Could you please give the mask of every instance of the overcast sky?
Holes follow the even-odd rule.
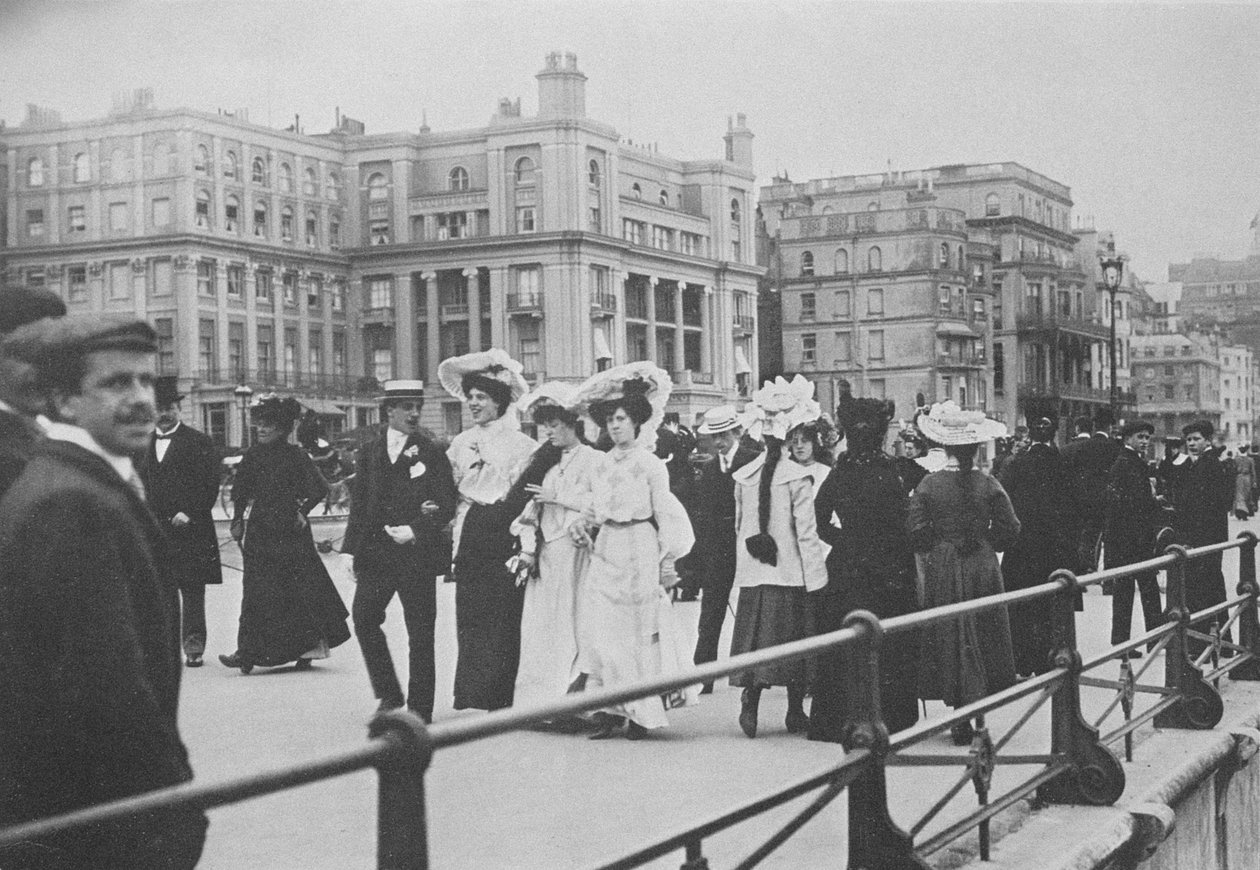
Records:
[[[793,180],[955,163],[1018,161],[1071,187],[1076,215],[1114,232],[1140,278],[1165,281],[1167,265],[1205,251],[1236,258],[1248,253],[1251,220],[1260,209],[1260,5],[1146,4],[693,2],[445,3],[58,3],[0,1],[0,119],[19,124],[29,101],[61,110],[67,120],[102,116],[115,90],[151,86],[160,107],[248,108],[251,121],[283,127],[298,113],[308,133],[331,127],[335,107],[366,122],[369,132],[416,129],[423,110],[435,131],[483,126],[501,96],[520,97],[526,115],[536,110],[536,74],[549,50],[574,51],[587,77],[587,115],[614,125],[622,135],[682,158],[720,157],[727,116],[744,111],[754,132],[758,185],[785,169]]]

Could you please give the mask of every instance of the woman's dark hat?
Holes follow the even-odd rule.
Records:
[[[290,397],[282,398],[273,393],[263,396],[250,407],[250,413],[258,421],[270,422],[282,426],[290,426],[300,418],[302,413],[302,407],[298,401]]]

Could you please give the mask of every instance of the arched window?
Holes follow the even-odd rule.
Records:
[[[303,195],[312,198],[316,196],[318,192],[318,187],[317,174],[313,168],[309,167],[304,172],[303,191]]]
[[[833,208],[829,205],[825,205],[821,210],[821,214],[825,215],[833,213]]]
[[[279,167],[279,188],[282,193],[293,193],[293,173],[291,167],[286,163],[281,163]]]
[[[631,191],[633,196],[636,200],[642,199],[642,193],[641,186],[637,182],[632,185]]]
[[[811,251],[804,251],[800,257],[800,276],[814,276],[814,257]]]
[[[224,227],[226,231],[234,233],[239,231],[239,201],[236,196],[230,195],[225,199],[225,213],[224,211],[225,222]]]
[[[375,173],[368,178],[368,199],[374,201],[386,200],[389,196],[388,183],[384,175],[380,173]]]
[[[449,190],[454,191],[465,191],[469,189],[469,175],[466,169],[460,166],[456,166],[449,172],[448,181]]]
[[[739,200],[736,198],[731,200],[730,205],[730,218],[731,222],[737,224],[742,222],[742,208]]]
[[[987,195],[985,201],[985,216],[1000,216],[1000,200],[998,194],[994,192]]]
[[[849,259],[847,250],[843,249],[837,249],[835,253],[834,262],[834,270],[837,275],[847,274],[849,271]]]
[[[125,150],[119,148],[112,151],[110,155],[109,174],[110,180],[114,182],[120,182],[128,180],[129,176],[128,156]]]
[[[222,166],[223,177],[229,179],[236,179],[238,176],[238,158],[234,151],[228,150],[224,155]]]
[[[81,152],[75,155],[73,162],[73,180],[78,183],[86,182],[90,181],[90,165],[88,155]]]
[[[669,197],[667,191],[662,189],[659,193],[658,198],[658,202],[660,205],[667,206],[669,205]]]
[[[521,157],[515,164],[515,180],[517,185],[531,185],[534,183],[535,169],[535,163],[530,157]]]
[[[210,228],[210,213],[211,197],[209,192],[205,190],[199,190],[196,195],[195,211],[194,222],[196,227],[206,229]]]
[[[598,189],[601,185],[601,175],[599,162],[595,160],[591,160],[588,164],[588,182],[591,187]]]
[[[252,163],[252,167],[251,178],[253,183],[265,186],[267,183],[266,164],[262,157],[255,157]]]
[[[199,175],[205,176],[208,172],[209,158],[208,149],[203,145],[198,145],[194,152],[194,171]]]
[[[959,272],[965,271],[965,251],[964,246],[959,245],[957,249],[957,260],[956,267]]]
[[[267,229],[268,207],[266,201],[261,199],[255,202],[253,218],[253,236],[263,238],[267,237]]]
[[[309,210],[306,214],[305,225],[304,229],[305,233],[305,239],[307,246],[312,247],[316,246],[317,242],[318,218],[315,210]]]
[[[939,251],[939,266],[945,269],[949,268],[950,262],[950,249],[948,243],[941,243]]]
[[[868,251],[868,272],[877,272],[882,271],[882,252],[878,246],[872,246]]]
[[[283,241],[292,241],[294,228],[293,226],[294,220],[293,208],[286,206],[281,210],[281,236]]]
[[[332,200],[340,200],[341,196],[341,180],[339,174],[331,170],[327,175],[326,192],[327,197]]]

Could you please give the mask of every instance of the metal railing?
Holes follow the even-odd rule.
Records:
[[[852,612],[839,630],[620,687],[571,695],[559,700],[428,725],[401,710],[378,714],[369,726],[369,744],[311,762],[210,785],[184,784],[0,830],[0,848],[157,811],[179,808],[209,809],[370,768],[378,770],[378,868],[421,870],[429,867],[424,776],[434,751],[512,732],[527,726],[663,694],[768,665],[810,657],[839,648],[852,649],[844,757],[840,761],[748,803],[671,833],[601,867],[605,870],[635,867],[682,850],[685,870],[708,868],[702,849],[706,838],[815,791],[817,797],[737,867],[754,867],[847,789],[849,867],[928,867],[924,859],[970,830],[977,829],[982,860],[990,856],[989,820],[1034,793],[1042,803],[1113,805],[1125,791],[1125,770],[1108,745],[1122,740],[1131,759],[1133,731],[1150,721],[1160,728],[1209,729],[1220,721],[1224,707],[1214,684],[1226,673],[1234,679],[1260,680],[1260,619],[1257,614],[1256,534],[1244,531],[1238,539],[1189,550],[1176,544],[1154,559],[1079,576],[1060,569],[1044,584],[881,620],[865,610]],[[1053,599],[1053,669],[890,736],[881,716],[879,654],[883,641],[937,623],[1041,599]],[[1075,599],[1085,588],[1161,570],[1168,571],[1166,623],[1085,661],[1076,642]],[[906,832],[890,818],[886,774],[888,766],[962,766],[961,778]],[[1187,568],[1192,562],[1239,549],[1239,581],[1236,596],[1193,613],[1186,606]],[[913,755],[904,750],[973,717],[981,724],[966,755]],[[1051,706],[1050,749],[1042,754],[1005,754],[1007,744],[1048,701]],[[923,840],[915,839],[969,782],[975,789],[979,807]],[[1166,653],[1163,686],[1137,682],[1155,660],[1153,655],[1134,673],[1128,654],[1147,643]],[[994,740],[983,720],[986,713],[1028,698],[1034,702],[1005,734]],[[994,798],[989,793],[997,765],[1030,765],[1040,768],[1018,786]],[[1082,713],[1081,688],[1103,688],[1115,695],[1097,720],[1089,722]],[[1082,675],[1118,657],[1122,661],[1120,680],[1102,680]],[[1141,692],[1156,695],[1155,703],[1135,716],[1132,702]],[[1099,727],[1120,708],[1124,722],[1100,735]],[[1240,636],[1237,644],[1222,639],[1236,625]],[[1233,653],[1222,665],[1221,652]]]

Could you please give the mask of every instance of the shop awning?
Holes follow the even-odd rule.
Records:
[[[967,324],[956,322],[942,322],[937,325],[936,332],[938,335],[976,338],[979,336]]]
[[[752,369],[742,346],[736,344],[734,353],[735,371],[735,375],[748,374],[752,374]]]
[[[346,412],[344,408],[334,404],[331,400],[320,398],[305,398],[299,400],[301,405],[306,408],[321,416],[327,416],[344,417]]]
[[[613,355],[606,336],[603,325],[595,325],[593,333],[594,357],[596,361],[609,360],[613,359]]]

